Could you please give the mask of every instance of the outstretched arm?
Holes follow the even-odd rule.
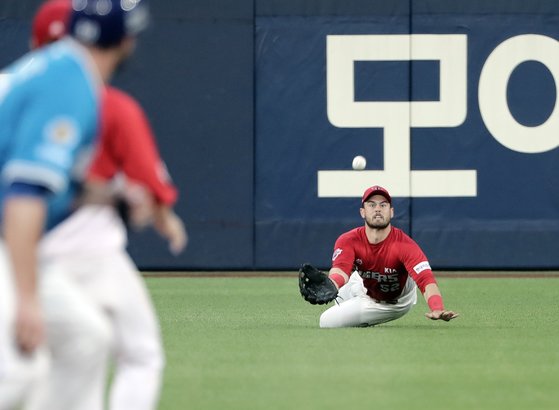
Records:
[[[425,290],[423,294],[426,301],[431,311],[425,314],[426,317],[433,320],[440,320],[449,321],[459,316],[459,314],[449,310],[445,310],[442,299],[440,291],[436,283],[431,283],[425,286]]]
[[[332,267],[329,272],[329,276],[330,280],[332,280],[338,289],[340,288],[348,282],[349,278],[349,276],[341,269],[337,267]]]

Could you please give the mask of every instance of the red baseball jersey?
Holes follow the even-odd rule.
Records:
[[[342,234],[337,240],[332,258],[332,266],[340,269],[350,276],[353,271],[357,271],[362,278],[368,295],[373,299],[386,301],[397,300],[401,294],[409,276],[415,281],[423,293],[427,284],[436,282],[427,258],[415,241],[398,228],[391,227],[391,231],[386,239],[377,244],[369,243],[363,226]]]
[[[125,93],[112,87],[106,87],[105,94],[102,102],[101,133],[99,144],[89,172],[89,179],[108,180],[121,171],[131,180],[142,185],[150,191],[158,202],[169,205],[173,205],[177,198],[177,191],[171,181],[165,166],[160,157],[150,125],[142,109],[134,99]]]

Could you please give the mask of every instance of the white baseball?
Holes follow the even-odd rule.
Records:
[[[361,170],[365,169],[366,165],[366,158],[360,155],[359,155],[355,157],[354,158],[352,162],[352,168],[355,170]]]

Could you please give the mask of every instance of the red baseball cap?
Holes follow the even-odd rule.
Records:
[[[32,48],[40,47],[57,40],[64,36],[67,31],[68,22],[72,9],[70,0],[48,0],[41,5],[34,17],[32,25]]]
[[[366,189],[362,197],[362,206],[368,198],[374,195],[381,195],[385,197],[390,204],[392,204],[392,200],[390,195],[388,191],[384,188],[380,186],[376,185]]]

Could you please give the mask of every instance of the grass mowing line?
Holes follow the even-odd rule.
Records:
[[[446,306],[461,313],[461,317],[449,323],[429,321],[423,317],[426,307],[422,300],[402,319],[373,328],[318,329],[318,317],[326,307],[309,305],[302,300],[292,278],[200,278],[194,280],[187,278],[148,278],[147,282],[160,317],[167,354],[167,364],[160,410],[183,409],[287,409],[324,410],[360,406],[376,408],[409,407],[436,409],[555,409],[559,398],[559,350],[555,347],[559,336],[556,295],[559,282],[555,279],[440,279]]]

